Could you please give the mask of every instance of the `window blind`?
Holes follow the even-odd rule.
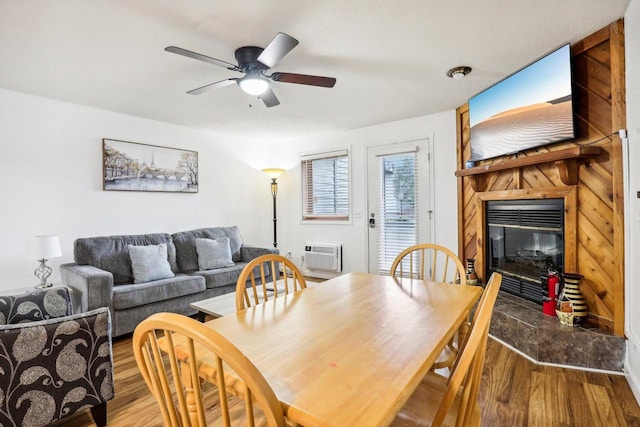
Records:
[[[379,156],[380,176],[380,192],[377,223],[379,228],[378,245],[378,271],[382,274],[388,274],[394,259],[402,250],[417,243],[418,229],[417,216],[418,210],[418,196],[417,155],[416,151],[402,154]]]
[[[349,220],[349,159],[347,150],[338,151],[301,156],[302,185],[303,193],[303,220],[321,219],[328,220]]]

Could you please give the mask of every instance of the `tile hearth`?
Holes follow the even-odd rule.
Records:
[[[495,305],[490,331],[491,335],[513,347],[538,362],[609,371],[622,372],[624,367],[626,340],[595,328],[575,328],[561,325],[556,317],[545,315],[539,305],[501,291]]]

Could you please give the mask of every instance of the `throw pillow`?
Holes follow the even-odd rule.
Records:
[[[140,283],[167,278],[175,276],[168,261],[166,242],[156,245],[139,246],[129,244],[128,247],[134,279],[134,283]]]
[[[232,255],[230,247],[230,239],[227,237],[219,237],[214,240],[212,239],[196,238],[196,249],[198,256],[199,270],[207,270],[233,266]]]

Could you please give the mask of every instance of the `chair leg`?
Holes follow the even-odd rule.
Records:
[[[91,408],[91,413],[95,423],[99,427],[105,427],[107,424],[107,401],[100,404]]]

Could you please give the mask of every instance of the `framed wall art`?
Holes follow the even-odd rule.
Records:
[[[103,143],[103,190],[128,191],[165,192],[198,193],[198,153],[194,151],[109,139],[104,138]]]

